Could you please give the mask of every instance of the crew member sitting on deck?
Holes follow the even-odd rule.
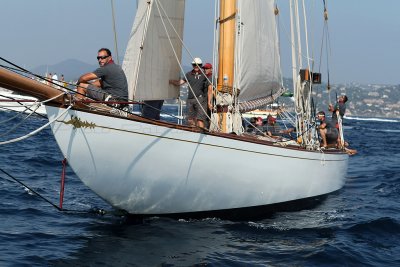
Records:
[[[290,136],[290,133],[294,131],[294,128],[282,129],[281,128],[276,122],[276,117],[275,119],[272,115],[268,115],[267,118],[267,123],[264,127],[264,130],[268,136],[275,138],[278,138],[285,134]]]
[[[86,96],[96,100],[115,100],[122,100],[126,101],[128,98],[128,86],[125,74],[119,65],[114,64],[110,50],[106,48],[101,48],[98,52],[97,59],[100,66],[99,68],[92,72],[84,74],[78,79],[77,86],[77,90],[76,99],[82,99]]]
[[[337,124],[332,121],[326,121],[325,114],[325,112],[321,111],[320,110],[317,114],[317,120],[319,124],[319,131],[322,141],[322,145],[320,145],[324,148],[331,147],[336,147],[339,136],[338,129],[337,130],[336,125]]]

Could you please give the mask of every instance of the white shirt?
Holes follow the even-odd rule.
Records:
[[[55,84],[59,84],[58,79],[58,77],[55,73],[52,77],[52,79]],[[53,84],[54,87],[59,88],[59,86]]]

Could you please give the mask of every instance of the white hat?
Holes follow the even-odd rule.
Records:
[[[193,62],[192,60],[192,65],[202,65],[202,60],[199,58],[194,58]]]

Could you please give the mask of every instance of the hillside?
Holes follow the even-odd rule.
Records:
[[[53,74],[56,72],[59,78],[63,73],[66,81],[74,81],[78,79],[82,74],[93,71],[99,66],[97,65],[91,65],[75,59],[69,59],[53,65],[45,65],[39,66],[31,70],[34,73],[41,75],[45,75],[46,71]]]
[[[387,118],[400,118],[400,85],[387,85],[367,84],[351,83],[349,84],[341,84],[331,85],[330,94],[331,103],[335,101],[336,95],[340,95],[344,94],[348,96],[347,108],[346,115],[349,116],[372,117]],[[319,86],[316,86],[313,94],[317,109],[327,111],[329,99],[326,83]],[[285,88],[292,88],[291,80],[285,80]],[[281,100],[285,103],[288,103],[287,100]]]
[[[365,85],[353,83],[346,85],[338,85],[331,88],[341,94],[345,94],[348,96],[349,100],[347,104],[348,109],[346,113],[349,116],[374,117],[389,118],[400,118],[400,85],[373,85],[371,84]]]

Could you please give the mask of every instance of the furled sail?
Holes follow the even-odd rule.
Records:
[[[183,35],[184,12],[185,0],[139,0],[139,4],[122,66],[127,77],[129,90],[129,98],[137,100],[152,100],[171,99],[179,97],[179,88],[169,84],[169,79],[176,79],[176,74],[180,73],[179,62],[181,61],[182,45],[180,39]]]
[[[260,108],[271,102],[282,93],[281,84],[281,75],[278,36],[274,11],[274,0],[238,0],[238,21],[239,29],[237,33],[236,60],[236,85],[240,90],[239,99],[241,112]]]

